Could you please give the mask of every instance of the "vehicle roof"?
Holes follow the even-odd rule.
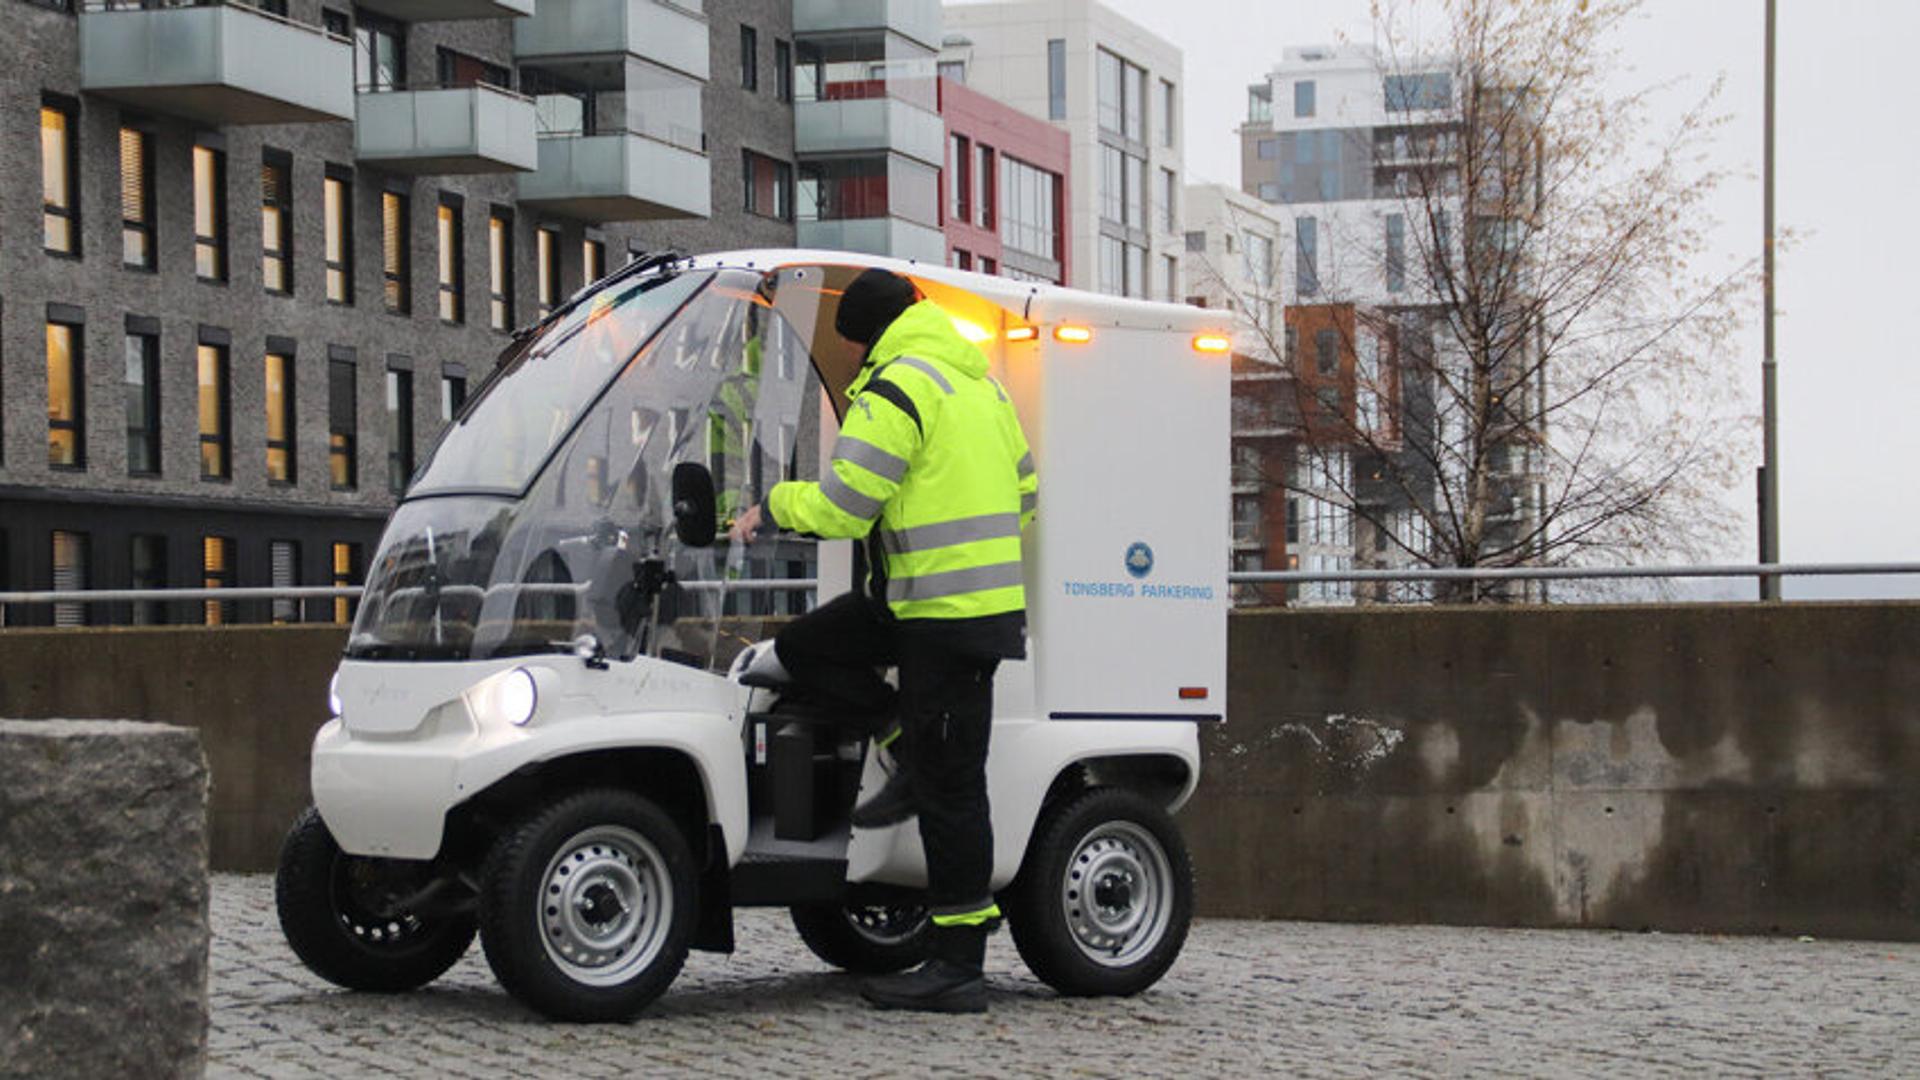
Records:
[[[956,269],[945,265],[836,250],[774,248],[736,250],[691,256],[695,268],[737,267],[762,271],[795,264],[880,267],[908,276],[924,278],[969,291],[1036,322],[1070,319],[1117,327],[1174,329],[1189,333],[1232,326],[1227,313],[1183,305],[1126,298]]]

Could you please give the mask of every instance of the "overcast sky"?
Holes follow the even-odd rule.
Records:
[[[1920,361],[1901,329],[1915,297],[1912,253],[1920,248],[1920,221],[1909,193],[1920,180],[1920,142],[1912,138],[1911,43],[1920,38],[1920,4],[1886,0],[1839,5],[1780,3],[1776,218],[1801,233],[1798,245],[1778,259],[1782,557],[1789,562],[1920,561]],[[1245,110],[1245,86],[1274,66],[1285,46],[1371,40],[1367,0],[1105,0],[1110,6],[1180,46],[1185,54],[1186,160],[1189,180],[1238,183],[1237,126]],[[1654,0],[1621,40],[1630,69],[1618,73],[1623,89],[1682,79],[1674,104],[1697,97],[1716,74],[1726,74],[1725,111],[1733,118],[1716,145],[1715,156],[1736,174],[1719,198],[1718,260],[1729,267],[1758,254],[1761,234],[1763,3],[1757,0]],[[1789,595],[1920,595],[1920,577],[1788,585]],[[1742,353],[1754,412],[1758,416],[1762,344],[1756,295]],[[1724,561],[1753,562],[1757,531],[1750,486],[1732,495],[1748,521],[1742,548],[1724,553]],[[1762,456],[1757,423],[1749,435],[1755,467]]]

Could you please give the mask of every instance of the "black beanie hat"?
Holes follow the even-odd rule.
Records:
[[[891,271],[879,268],[869,268],[856,277],[842,295],[835,320],[835,332],[848,340],[871,346],[894,320],[917,301],[917,291],[909,280]]]

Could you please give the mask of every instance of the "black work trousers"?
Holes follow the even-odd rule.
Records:
[[[776,640],[778,656],[797,684],[812,696],[836,699],[861,710],[896,707],[902,733],[894,751],[906,765],[927,860],[929,905],[934,913],[975,911],[990,906],[993,839],[985,769],[991,731],[993,677],[1000,659],[968,649],[940,630],[936,620],[896,620],[867,595],[849,592],[787,625]],[[890,664],[899,668],[898,701],[876,668]]]

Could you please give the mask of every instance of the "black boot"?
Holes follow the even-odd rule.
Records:
[[[932,958],[911,971],[864,980],[861,986],[862,997],[882,1009],[900,1009],[947,1013],[986,1013],[987,1005],[982,969],[988,929],[984,926],[933,927],[932,932]]]
[[[902,763],[896,767],[880,791],[854,808],[851,818],[852,827],[863,829],[878,829],[898,824],[916,816],[911,784],[906,765]]]

